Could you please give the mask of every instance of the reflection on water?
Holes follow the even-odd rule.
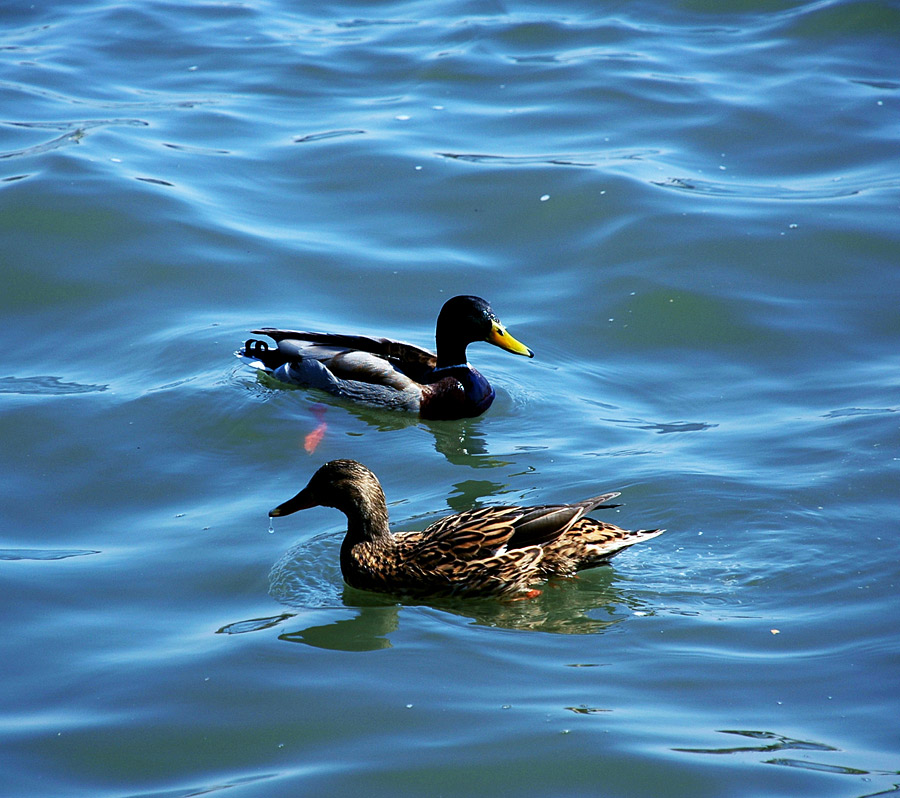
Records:
[[[302,643],[318,648],[351,652],[373,651],[392,647],[387,635],[397,630],[399,623],[399,610],[395,607],[361,607],[356,616],[326,624],[311,626],[301,630],[280,634],[279,639],[284,641]]]
[[[507,461],[489,456],[486,439],[480,429],[484,422],[483,417],[456,420],[451,422],[423,420],[414,414],[367,407],[340,398],[314,388],[304,388],[279,382],[266,373],[253,369],[257,379],[244,383],[257,392],[260,385],[267,390],[260,394],[263,399],[273,398],[272,392],[295,391],[298,397],[298,410],[306,406],[328,408],[333,412],[345,412],[368,425],[375,431],[384,432],[396,431],[417,426],[430,432],[434,439],[434,449],[451,463],[476,468],[494,468],[507,465]],[[311,432],[318,426],[317,422],[310,416],[301,416]],[[238,380],[243,372],[237,370]]]
[[[448,495],[447,502],[451,510],[455,513],[459,513],[478,508],[482,504],[481,499],[495,497],[505,491],[506,485],[501,483],[484,480],[464,480],[453,485],[454,491]]]
[[[298,610],[352,608],[356,614],[323,624],[319,624],[280,634],[281,639],[327,648],[351,651],[375,650],[391,646],[389,635],[401,626],[401,607],[429,606],[478,626],[571,635],[600,633],[638,612],[644,615],[640,602],[629,596],[627,590],[613,585],[612,569],[608,566],[582,572],[576,577],[552,580],[543,586],[539,595],[528,599],[513,600],[483,599],[434,600],[426,603],[362,591],[344,585],[339,571],[338,550],[343,533],[320,536],[290,549],[270,571],[270,594],[285,605]],[[234,622],[218,631],[231,633],[258,631],[283,623],[295,616],[287,613],[278,616]]]
[[[478,429],[485,422],[480,418],[465,419],[460,422],[423,422],[422,427],[428,429],[434,437],[434,448],[451,463],[476,468],[493,468],[505,465],[507,462],[491,456],[487,453],[487,442]]]
[[[611,567],[605,567],[570,578],[552,580],[542,586],[540,594],[532,598],[513,601],[477,601],[435,602],[431,606],[461,618],[465,618],[479,626],[572,635],[600,633],[621,622],[627,617],[622,611],[622,606],[629,603],[624,591],[611,586]]]

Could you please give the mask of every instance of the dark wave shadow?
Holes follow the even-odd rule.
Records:
[[[30,561],[53,561],[67,559],[75,557],[99,554],[100,552],[96,550],[66,550],[44,549],[0,549],[0,560],[13,561],[29,560]]]
[[[666,434],[690,432],[698,432],[716,428],[719,424],[711,422],[692,422],[686,421],[664,422],[651,421],[642,419],[634,419],[606,417],[604,421],[623,427],[651,431],[661,434]]]
[[[273,772],[271,773],[256,773],[246,776],[237,776],[227,779],[213,781],[206,783],[187,784],[172,788],[166,787],[157,791],[143,791],[121,796],[121,798],[191,798],[191,796],[204,796],[226,791],[269,780],[277,779],[281,774]]]
[[[800,188],[796,188],[779,185],[729,183],[685,178],[671,178],[661,181],[649,181],[654,185],[663,188],[715,197],[735,197],[741,199],[758,199],[765,200],[800,201],[838,199],[861,194],[871,190],[893,190],[900,187],[900,181],[893,177],[860,181],[833,179],[828,182]]]
[[[85,136],[91,130],[103,127],[127,125],[132,126],[148,126],[148,122],[138,119],[107,119],[105,120],[91,120],[56,122],[6,122],[1,124],[22,128],[60,130],[62,133],[46,141],[22,149],[0,152],[0,159],[7,159],[32,156],[51,151],[70,144],[78,144]]]
[[[293,139],[294,143],[308,143],[337,138],[367,134],[364,129],[337,129],[304,135]]]
[[[481,153],[466,153],[440,152],[434,153],[441,158],[481,165],[493,165],[515,167],[519,166],[538,165],[564,166],[586,168],[596,167],[602,164],[650,159],[661,154],[658,150],[644,149],[646,150],[615,150],[590,156],[542,154],[536,155],[512,156]]]
[[[744,752],[769,752],[785,750],[805,750],[834,751],[839,750],[826,744],[792,738],[766,731],[742,730],[724,730],[716,730],[723,734],[737,735],[742,737],[760,740],[771,741],[761,745],[714,748],[678,748],[672,749],[679,752],[709,754],[730,754]]]
[[[735,755],[750,753],[766,754],[789,750],[817,751],[825,753],[840,752],[839,748],[824,743],[793,738],[768,731],[746,730],[718,730],[723,734],[734,735],[761,741],[759,745],[726,746],[719,748],[672,748],[676,752],[709,755]],[[900,771],[867,769],[840,764],[785,757],[775,757],[760,760],[761,764],[773,765],[815,772],[839,775],[895,777],[900,775]],[[859,796],[859,798],[873,798],[877,796],[897,794],[899,785],[894,784],[891,789]]]

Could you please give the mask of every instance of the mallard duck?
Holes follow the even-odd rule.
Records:
[[[414,412],[427,419],[454,419],[478,416],[489,408],[495,396],[494,390],[486,379],[466,362],[466,347],[472,342],[485,341],[515,354],[533,357],[533,352],[507,332],[487,301],[475,296],[457,296],[447,301],[441,309],[436,326],[436,354],[414,345],[386,338],[265,328],[253,331],[253,335],[266,335],[278,345],[273,349],[264,341],[249,339],[237,355],[251,365],[270,374],[280,381],[324,390],[332,394],[365,404]]]
[[[367,467],[355,461],[343,459],[325,463],[298,494],[269,512],[269,517],[280,517],[315,506],[336,507],[348,517],[348,529],[339,553],[343,578],[353,588],[400,595],[446,597],[527,597],[538,592],[532,586],[553,576],[571,576],[580,570],[601,565],[623,549],[661,534],[661,529],[630,531],[585,516],[590,511],[618,506],[607,503],[620,494],[608,493],[570,504],[528,507],[494,506],[448,516],[419,531],[390,533],[385,495],[377,478]]]

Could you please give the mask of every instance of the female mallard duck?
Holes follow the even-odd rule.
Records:
[[[337,508],[348,517],[348,529],[340,550],[340,564],[344,579],[351,587],[385,593],[438,597],[535,596],[532,586],[553,576],[572,576],[579,570],[602,565],[621,550],[662,533],[662,529],[630,531],[586,517],[588,511],[618,506],[605,503],[620,494],[608,493],[568,505],[550,505],[533,507],[499,506],[464,512],[443,518],[420,532],[390,533],[384,492],[373,472],[354,460],[334,460],[322,466],[296,496],[268,512],[274,518],[319,505]]]
[[[335,395],[366,404],[415,412],[428,419],[454,419],[478,416],[491,406],[495,393],[486,379],[466,362],[466,348],[470,342],[485,341],[516,354],[533,357],[533,352],[509,334],[486,301],[475,296],[457,296],[447,301],[441,309],[436,325],[436,354],[407,343],[384,338],[263,328],[253,331],[253,335],[265,335],[277,342],[274,350],[264,341],[249,339],[237,354],[251,365],[271,374],[279,381],[322,389]]]

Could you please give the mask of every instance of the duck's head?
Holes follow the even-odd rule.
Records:
[[[505,328],[487,301],[479,297],[463,295],[451,298],[443,306],[438,317],[436,331],[436,341],[439,367],[464,364],[466,360],[465,350],[468,344],[477,341],[485,341],[513,353],[529,357],[535,356],[532,351],[513,337]]]
[[[316,506],[332,507],[342,511],[350,518],[383,512],[386,520],[386,508],[384,494],[378,479],[370,470],[360,463],[352,460],[343,459],[331,461],[319,468],[303,489],[292,498],[269,511],[269,517],[279,517]]]

